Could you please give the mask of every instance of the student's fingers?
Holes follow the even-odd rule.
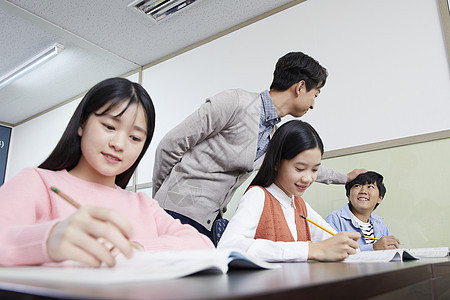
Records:
[[[383,237],[381,238],[377,241],[374,243],[373,244],[373,250],[383,250],[387,249],[387,245],[384,241]]]
[[[339,255],[344,255],[342,252],[342,254],[337,251],[333,251],[334,242],[332,241],[333,237],[329,239],[324,241],[318,242],[309,242],[308,260],[309,259],[321,261],[331,261],[340,259]]]
[[[77,261],[89,267],[100,267],[102,262],[88,252],[74,245],[71,246],[66,252],[67,257],[66,260],[70,260]]]
[[[70,251],[72,246],[72,242],[73,236],[77,234],[77,230],[70,226],[72,221],[73,216],[63,221],[56,224],[52,229],[49,234],[47,241],[47,252],[49,256],[52,260],[57,262],[73,258],[71,257]],[[78,261],[76,258],[73,259]]]
[[[348,254],[355,254],[357,250],[359,247],[359,243],[356,241],[352,239],[348,242],[348,244],[351,248],[349,249]]]
[[[82,207],[71,216],[55,226],[49,236],[47,243],[47,250],[50,257],[56,261],[60,261],[70,259],[79,261],[80,258],[67,255],[71,244],[93,255],[95,259],[105,263],[109,266],[114,266],[115,259],[102,243],[96,239],[102,238],[107,242],[109,242],[127,257],[131,257],[133,253],[131,244],[121,231],[131,231],[127,221],[119,214],[110,209],[94,207]],[[116,224],[121,224],[121,228],[117,228]],[[102,220],[102,219],[111,220],[111,222]]]
[[[85,206],[84,209],[88,211],[90,215],[94,218],[102,221],[111,223],[121,231],[123,235],[129,238],[133,236],[133,229],[131,223],[122,215],[118,211],[108,208],[103,207]]]
[[[383,240],[385,244],[390,246],[393,245],[391,246],[396,246],[397,249],[399,245],[400,244],[398,240],[393,236],[384,236],[386,237],[381,237],[385,239]]]
[[[340,232],[335,236],[342,236],[342,242],[346,248],[345,249],[347,254],[349,255],[354,254],[356,253],[358,248],[359,248],[359,243],[356,241],[362,236],[357,232]]]
[[[101,239],[96,241],[103,246],[102,249],[108,248],[107,246],[110,242],[109,249],[116,248],[121,252],[127,257],[132,257],[133,251],[132,244],[114,224],[107,222],[99,221],[95,219],[88,223],[83,223],[83,227],[81,229],[91,236]]]
[[[102,262],[93,256],[93,255],[86,251],[71,243],[66,243],[68,244],[63,245],[63,250],[62,248],[64,258],[61,260],[67,260],[76,261],[81,263],[86,266],[93,267],[100,267]]]
[[[390,237],[392,242],[391,241],[391,246],[392,244],[395,248],[399,248],[400,244],[399,240],[393,236]]]
[[[379,250],[394,249],[398,248],[400,244],[398,240],[395,237],[391,236],[383,236],[376,242],[373,245],[374,250]]]
[[[73,245],[86,253],[85,256],[91,256],[95,260],[99,262],[104,262],[107,266],[111,267],[115,265],[115,258],[108,248],[106,248],[104,244],[98,239],[94,238],[90,235],[82,232],[76,236],[71,240]],[[99,266],[97,265],[93,265],[89,264],[89,266]],[[79,258],[76,260],[80,261]]]
[[[345,236],[354,241],[357,241],[361,236],[361,234],[357,232],[353,232],[341,231],[343,232],[339,232],[335,235],[337,236],[341,236],[339,235]]]
[[[338,261],[342,260],[346,258],[351,254],[355,254],[360,245],[356,241],[359,235],[360,237],[359,233],[345,232],[339,232],[334,236],[326,240],[319,242],[310,242],[309,247],[310,252],[308,258],[321,261]]]
[[[102,238],[113,245],[114,253],[122,252],[126,257],[131,258],[133,254],[132,244],[128,240],[133,234],[133,228],[126,218],[122,216],[119,212],[109,208],[89,206],[85,206],[83,207],[94,220],[95,221],[99,221],[96,226],[91,226],[92,224],[85,228],[92,235],[96,237]]]
[[[380,243],[388,243],[390,238],[389,236],[383,236],[377,241]]]
[[[349,232],[346,234],[348,239],[346,242],[346,243],[348,246],[347,252],[349,255],[354,254],[356,253],[358,248],[359,248],[359,243],[357,242],[361,235],[359,233],[355,232]]]
[[[89,266],[98,267],[103,260],[108,266],[113,266],[115,262],[114,258],[105,247],[99,243],[96,239],[92,237],[78,227],[73,225],[73,216],[55,225],[51,232],[47,241],[47,251],[50,258],[55,261],[73,260],[84,263]]]

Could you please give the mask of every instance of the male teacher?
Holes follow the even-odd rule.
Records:
[[[280,119],[287,115],[302,117],[309,109],[313,109],[315,100],[326,81],[328,71],[311,57],[301,52],[291,52],[280,58],[276,65],[270,89],[260,93],[250,92],[240,89],[226,90],[210,98],[196,111],[165,135],[156,149],[153,177],[153,196],[166,211],[183,223],[191,225],[214,241],[212,230],[214,222],[222,215],[234,192],[262,163],[271,135]],[[346,175],[321,166],[316,181],[324,183],[344,184],[366,170],[354,170]]]

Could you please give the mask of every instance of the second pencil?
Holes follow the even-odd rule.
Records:
[[[315,222],[303,215],[300,215],[302,218],[318,227],[330,234],[334,236],[335,234],[329,230]],[[374,240],[378,240],[380,239],[372,237],[366,236],[362,236],[365,238]]]

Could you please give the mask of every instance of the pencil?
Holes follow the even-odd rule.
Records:
[[[380,240],[377,238],[367,236],[363,236],[364,238],[369,239],[376,240]]]
[[[55,187],[51,187],[50,189],[57,194],[63,199],[65,200],[72,205],[77,209],[78,209],[82,206],[80,204]],[[114,249],[115,251],[115,246],[111,243],[105,240],[104,238],[100,237],[96,240],[101,244],[108,250],[112,253]],[[114,256],[118,254],[116,252],[116,254]]]
[[[334,236],[335,234],[329,230],[315,222],[303,215],[300,215],[302,218],[318,227],[330,234]],[[364,236],[362,237],[375,240],[379,240],[378,238],[368,237],[369,236]]]
[[[79,209],[81,206],[80,204],[71,198],[55,187],[51,187],[51,190],[57,194],[62,198],[75,207],[75,208]]]
[[[330,234],[334,236],[336,234],[334,233],[322,226],[315,222],[303,215],[300,215],[302,218],[318,227]]]

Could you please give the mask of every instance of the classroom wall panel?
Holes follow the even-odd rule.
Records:
[[[327,159],[322,160],[322,165],[346,172],[350,171],[355,167],[365,168],[378,172],[384,176],[384,180],[387,191],[385,197],[374,213],[383,217],[385,222],[392,234],[399,238],[403,247],[408,248],[450,246],[450,235],[446,233],[446,228],[450,228],[450,219],[448,215],[450,211],[450,187],[449,183],[450,175],[450,138],[417,144]],[[344,185],[327,185],[314,183],[310,189],[306,191],[303,197],[319,214],[325,217],[332,211],[342,208],[347,202]]]

